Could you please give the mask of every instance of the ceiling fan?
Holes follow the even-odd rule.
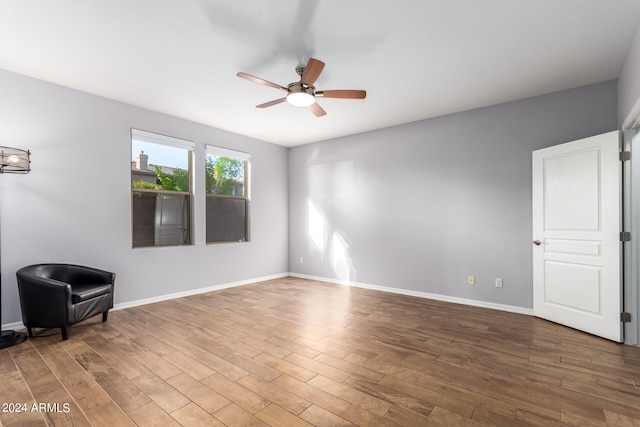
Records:
[[[255,106],[258,108],[264,108],[279,104],[286,101],[292,105],[300,107],[307,107],[314,115],[318,117],[326,115],[326,111],[316,102],[316,97],[351,99],[364,99],[366,96],[366,91],[362,90],[327,90],[321,91],[316,89],[313,85],[316,81],[321,73],[325,65],[323,62],[311,57],[305,66],[296,67],[296,72],[300,77],[300,81],[291,83],[286,87],[279,85],[243,72],[238,72],[237,76],[259,84],[269,86],[283,91],[287,93],[285,97],[280,98]]]

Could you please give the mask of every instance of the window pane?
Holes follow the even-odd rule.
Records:
[[[236,196],[246,196],[245,181],[245,176],[246,160],[229,157],[208,154],[206,158],[206,188],[207,194],[214,194]]]
[[[190,244],[190,196],[186,194],[180,194],[134,191],[132,199],[133,215],[133,247],[182,245]]]
[[[132,139],[132,167],[131,171],[132,188],[142,188],[155,189],[167,191],[176,191],[189,192],[189,150],[178,148]]]
[[[247,241],[246,224],[247,201],[245,198],[217,196],[207,196],[206,201],[206,241],[210,243],[213,242]]]

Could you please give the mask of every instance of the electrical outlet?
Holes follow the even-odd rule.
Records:
[[[302,264],[304,261],[303,257],[300,257],[299,259],[299,263]]]
[[[467,281],[468,285],[475,285],[475,276],[471,275],[469,275]]]
[[[502,288],[503,286],[503,279],[501,278],[495,278],[495,287],[498,288]]]

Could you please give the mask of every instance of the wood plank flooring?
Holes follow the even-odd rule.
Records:
[[[164,302],[111,312],[106,324],[98,316],[70,329],[69,341],[61,341],[59,329],[38,331],[40,336],[0,352],[0,420],[3,426],[115,426],[263,426],[459,426],[640,426],[640,348],[620,345],[533,317],[288,277]]]

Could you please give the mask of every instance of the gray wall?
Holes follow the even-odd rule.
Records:
[[[0,145],[30,149],[32,153],[32,172],[27,175],[0,175],[0,194],[2,297],[2,323],[21,322],[15,275],[15,271],[24,265],[43,262],[65,262],[91,265],[117,272],[115,303],[125,303],[170,294],[287,273],[287,149],[271,144],[149,111],[0,70]],[[251,242],[207,245],[204,238],[204,160],[195,167],[194,246],[131,249],[130,132],[131,127],[194,141],[196,155],[203,159],[205,143],[251,153],[252,173]]]
[[[508,305],[526,308],[532,308],[531,154],[533,150],[617,129],[617,81],[594,85],[295,148],[289,151],[289,271],[301,274]],[[495,277],[504,279],[503,289],[494,288]],[[467,285],[467,275],[476,275],[476,286]]]
[[[631,112],[635,104],[640,98],[640,28],[639,28],[630,46],[622,69],[619,77],[618,96],[618,123],[620,126]]]

